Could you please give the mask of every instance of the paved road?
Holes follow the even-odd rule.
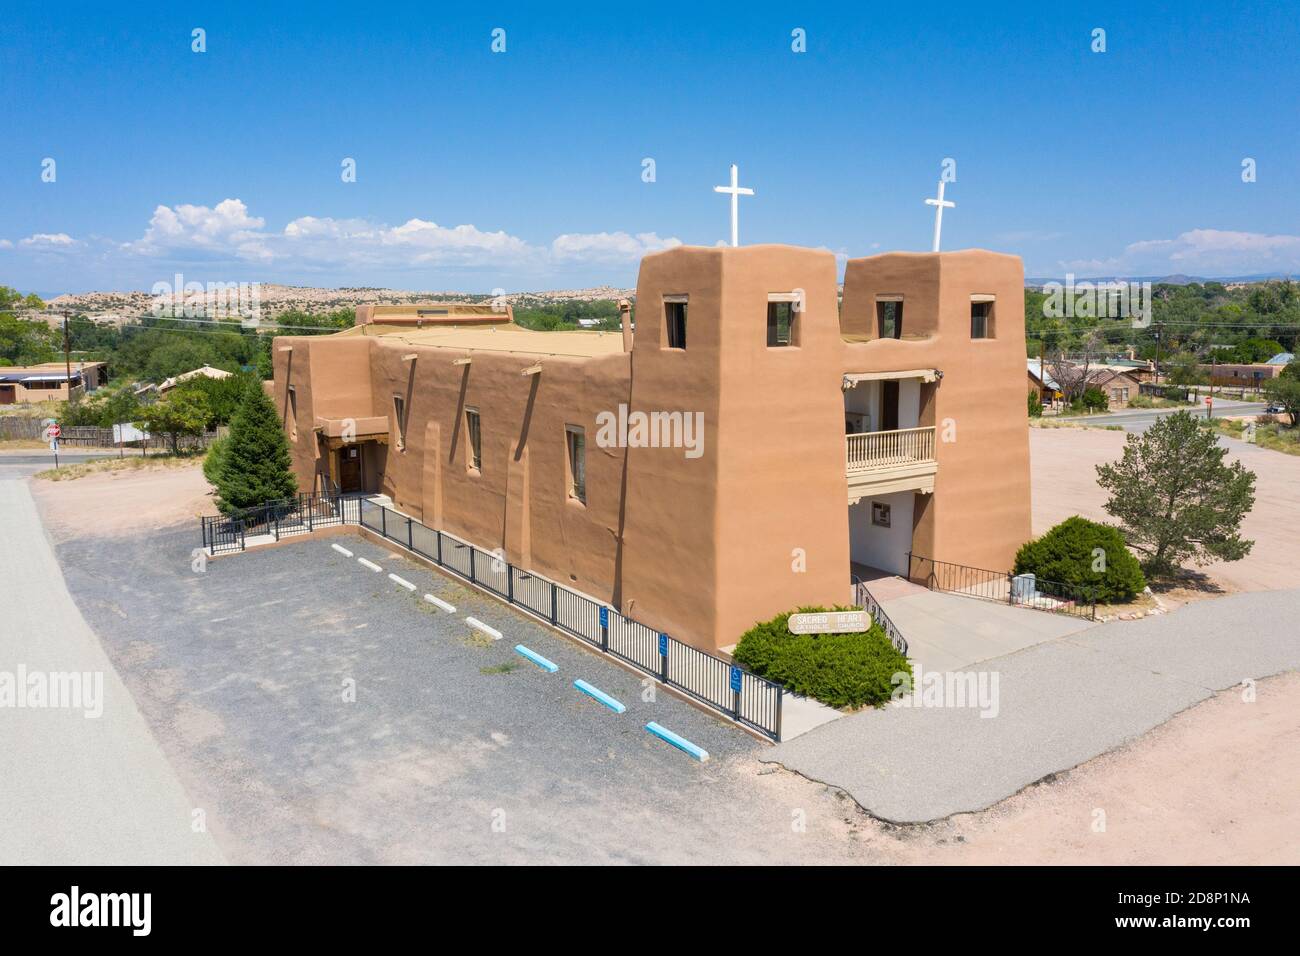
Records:
[[[1202,404],[1196,407],[1161,409],[1138,409],[1099,415],[1062,417],[1055,420],[1093,425],[1120,425],[1127,431],[1141,433],[1161,418],[1182,410],[1188,410],[1199,417],[1204,417],[1206,407]],[[1261,414],[1268,406],[1264,402],[1242,402],[1234,400],[1216,399],[1213,407],[1216,417]]]
[[[95,710],[93,694],[80,700],[81,708],[0,706],[0,862],[7,864],[122,865],[220,863],[223,859],[209,833],[192,829],[194,804],[187,796],[127,690],[69,594],[25,481],[0,480],[0,580],[3,584],[3,611],[0,615],[0,680],[16,681],[21,667],[29,679],[59,671],[102,676],[102,715],[88,718],[86,710]]]
[[[1300,591],[1277,591],[1233,595],[1188,605],[1171,614],[1103,625],[982,663],[978,669],[998,676],[998,712],[986,719],[974,708],[887,707],[841,719],[781,745],[763,757],[813,779],[843,788],[870,813],[888,821],[916,823],[985,808],[1033,783],[1130,741],[1186,708],[1240,682],[1300,668]]]
[[[0,481],[7,480],[20,479],[53,467],[54,459],[51,453],[32,450],[10,451],[0,451]],[[100,453],[64,452],[59,453],[59,466],[114,456],[108,453]]]

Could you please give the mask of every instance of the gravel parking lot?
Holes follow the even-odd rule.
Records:
[[[375,573],[318,538],[209,561],[202,573],[191,570],[195,528],[120,538],[68,538],[57,546],[70,591],[101,640],[228,859],[233,863],[600,862],[809,862],[871,858],[850,834],[862,823],[843,797],[817,784],[761,766],[756,759],[767,745],[660,690],[650,702],[641,677],[601,659],[506,606],[350,534],[332,539],[385,569]],[[653,719],[709,750],[712,759],[702,765],[645,732]],[[582,677],[627,705],[620,716],[572,688]],[[521,642],[560,665],[549,675],[512,650]],[[463,623],[470,614],[506,635],[497,642]],[[457,606],[451,615],[422,600],[426,590]],[[413,594],[388,579],[390,571],[418,585]]]

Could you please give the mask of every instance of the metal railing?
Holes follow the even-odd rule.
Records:
[[[314,531],[319,528],[349,523],[348,516],[358,512],[357,501],[326,495],[300,494],[295,496],[224,514],[200,517],[203,544],[213,555],[245,550],[248,537],[270,536],[277,541],[286,536]]]
[[[909,580],[924,581],[929,589],[952,593],[984,600],[1093,620],[1096,616],[1095,593],[1092,589],[1043,580],[1032,575],[1016,575],[1011,572],[999,572],[935,560],[909,553]]]
[[[852,434],[846,435],[846,467],[848,473],[853,473],[914,463],[935,462],[934,439],[934,426],[916,428]]]
[[[855,603],[865,609],[871,616],[873,621],[880,625],[893,645],[902,655],[906,656],[908,652],[908,643],[899,628],[893,623],[877,600],[873,597],[865,584],[855,575],[851,575]]]
[[[375,502],[358,500],[360,525],[404,547],[611,656],[642,671],[773,740],[780,740],[783,687],[626,617],[610,607],[510,563],[499,554],[486,551]]]
[[[469,543],[367,499],[300,494],[298,499],[270,503],[234,519],[224,516],[202,518],[204,543],[214,554],[244,549],[247,537],[270,530],[277,537],[304,529],[300,517],[319,513],[303,503],[317,499],[326,503],[333,523],[357,524],[424,558],[593,647],[644,672],[693,699],[776,742],[780,740],[784,687],[628,618],[608,606],[507,562],[500,554],[484,551]],[[313,527],[325,526],[319,518]]]

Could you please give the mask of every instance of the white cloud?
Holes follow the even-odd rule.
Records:
[[[264,218],[250,216],[244,203],[238,199],[226,199],[213,207],[185,204],[174,206],[157,205],[142,238],[123,247],[129,252],[150,256],[158,256],[187,251],[221,255],[247,260],[267,259],[270,255],[263,241]]]
[[[589,264],[600,265],[635,263],[644,254],[682,244],[677,238],[661,238],[655,233],[605,232],[561,235],[546,247],[502,231],[485,231],[470,223],[447,227],[418,217],[393,226],[364,219],[303,216],[293,219],[278,232],[267,228],[264,218],[253,216],[241,199],[227,199],[212,207],[186,204],[156,207],[142,238],[118,247],[130,256],[182,261],[195,257],[275,264],[278,268],[315,270],[345,268],[395,270],[445,266],[542,271],[557,265]]]
[[[1111,258],[1070,260],[1059,263],[1063,269],[1081,275],[1164,275],[1168,274],[1217,275],[1242,275],[1264,273],[1300,271],[1300,236],[1282,234],[1278,235],[1210,229],[1195,229],[1171,239],[1144,240],[1128,245],[1120,255]]]
[[[81,244],[66,233],[38,233],[20,240],[18,245],[23,247],[45,249],[63,249],[77,246]]]
[[[605,232],[585,234],[561,234],[551,244],[551,253],[558,262],[578,261],[587,262],[626,263],[635,262],[648,253],[660,251],[682,245],[681,241],[675,237],[661,238],[654,232],[631,234],[621,231],[612,233]]]

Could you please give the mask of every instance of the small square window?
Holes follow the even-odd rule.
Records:
[[[467,469],[475,471],[481,471],[481,427],[479,410],[475,408],[466,408],[465,413],[466,430],[469,446],[469,452],[467,456]]]
[[[568,496],[586,504],[585,480],[585,430],[580,426],[566,425],[566,436],[568,491]]]
[[[877,314],[878,338],[888,338],[901,339],[902,335],[903,309],[903,302],[899,300],[877,301]]]
[[[977,301],[972,300],[971,305],[971,339],[986,339],[993,338],[993,302],[985,300]]]
[[[876,526],[887,528],[891,527],[891,507],[889,504],[872,501],[872,524]]]
[[[767,316],[767,347],[788,347],[796,344],[796,326],[797,313],[794,302],[786,301],[769,301]]]
[[[665,298],[666,347],[673,349],[686,349],[687,310],[688,303],[685,297]]]

